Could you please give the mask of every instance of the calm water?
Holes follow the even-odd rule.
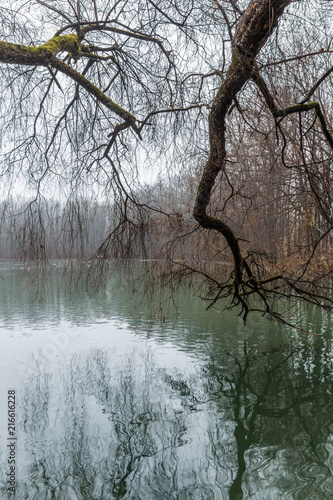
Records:
[[[164,308],[162,317],[157,314],[159,298],[154,305],[143,302],[138,282],[127,286],[127,273],[134,275],[134,269],[110,275],[101,291],[88,293],[81,285],[75,293],[68,290],[68,281],[54,263],[48,276],[37,281],[26,279],[18,264],[2,263],[0,269],[0,357],[0,430],[1,500],[7,498],[6,487],[8,468],[7,391],[16,390],[16,499],[47,500],[177,499],[181,500],[260,499],[333,499],[333,414],[332,319],[317,310],[298,307],[292,314],[302,327],[321,336],[306,334],[269,322],[258,316],[251,318],[246,328],[234,315],[224,315],[204,310],[204,305],[184,291],[175,297],[175,304]]]

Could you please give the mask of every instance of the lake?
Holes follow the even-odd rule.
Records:
[[[3,262],[0,266],[0,344],[1,350],[0,435],[1,499],[62,500],[96,500],[127,499],[140,500],[303,499],[333,499],[333,420],[332,317],[316,308],[296,305],[290,319],[316,335],[299,331],[267,320],[259,315],[250,317],[246,328],[236,314],[205,311],[205,304],[186,290],[181,290],[167,303],[156,291],[153,302],[144,300],[134,265],[105,274],[105,281],[101,289],[68,286],[74,281],[73,274],[63,275],[63,264],[52,262],[44,275],[36,277],[33,269],[24,270],[19,263]],[[11,477],[16,487],[15,496],[7,492]],[[15,397],[15,408],[8,417],[9,402]]]

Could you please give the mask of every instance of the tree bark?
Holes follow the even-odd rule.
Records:
[[[249,267],[243,258],[239,245],[238,239],[232,229],[223,221],[208,214],[207,210],[211,199],[212,190],[218,175],[224,168],[226,155],[225,142],[225,126],[227,112],[237,94],[251,77],[254,67],[254,61],[260,50],[272,32],[284,10],[291,0],[252,0],[239,22],[234,36],[232,50],[232,60],[224,81],[220,87],[214,99],[209,118],[209,128],[210,154],[202,175],[198,188],[193,213],[194,217],[202,227],[220,232],[225,238],[233,255],[234,263],[234,297],[239,299],[239,287],[242,282],[243,271],[245,267],[249,279],[253,277]]]

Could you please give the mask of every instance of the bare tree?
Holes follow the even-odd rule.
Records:
[[[310,302],[330,307],[331,299],[309,276],[309,266],[317,250],[330,235],[332,227],[330,176],[333,142],[326,106],[332,104],[328,91],[333,71],[331,63],[332,7],[326,1],[254,0],[247,2],[228,0],[222,2],[206,0],[199,3],[189,0],[178,1],[126,0],[100,2],[84,0],[73,1],[16,0],[11,8],[2,8],[0,13],[5,41],[0,42],[1,79],[3,88],[2,111],[2,172],[30,185],[37,201],[53,192],[56,182],[67,196],[104,193],[116,209],[117,217],[110,234],[100,248],[100,254],[107,255],[106,249],[116,242],[122,254],[129,255],[131,248],[146,244],[145,232],[154,214],[156,223],[161,225],[163,216],[180,235],[184,228],[182,211],[143,197],[138,186],[145,164],[153,168],[163,158],[163,168],[184,171],[201,163],[203,167],[193,199],[195,224],[186,227],[186,235],[202,228],[215,245],[217,234],[222,236],[233,259],[233,270],[225,279],[198,272],[211,283],[211,306],[223,298],[230,298],[229,307],[239,307],[244,320],[252,309],[282,320],[274,305],[275,297],[299,296]],[[271,174],[274,168],[276,177],[283,180],[275,197],[291,196],[297,191],[308,200],[299,210],[290,212],[289,222],[295,241],[301,233],[293,229],[312,203],[316,208],[305,245],[311,250],[295,272],[279,271],[267,276],[267,266],[260,267],[260,241],[255,242],[256,253],[241,239],[242,229],[229,224],[230,206],[246,212],[255,199],[258,183],[250,188],[249,176],[259,178],[262,170]],[[237,122],[245,134],[236,140],[251,151],[254,132],[263,138],[255,141],[256,163],[241,173],[243,188],[237,188],[242,154],[231,134]],[[186,275],[196,269],[185,263],[180,271]],[[305,12],[313,12],[310,24]],[[263,159],[261,151],[271,151]]]

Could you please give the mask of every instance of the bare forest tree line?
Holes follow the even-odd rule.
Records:
[[[19,201],[11,198],[1,204],[1,215],[0,258],[29,260],[52,259],[89,259],[94,256],[101,256],[103,250],[105,258],[165,259],[169,257],[186,262],[226,262],[232,266],[232,260],[227,248],[222,248],[218,237],[207,240],[207,233],[199,229],[192,217],[193,198],[198,181],[198,171],[189,171],[185,174],[162,179],[141,188],[135,195],[139,203],[158,207],[162,214],[154,211],[144,218],[134,220],[127,230],[128,236],[109,241],[109,237],[123,222],[124,215],[117,204],[94,201],[88,198],[70,197],[65,201],[51,200],[37,203],[33,200]],[[264,151],[260,133],[252,132],[239,143],[231,144],[230,149],[238,161],[237,175],[232,175],[232,160],[230,160],[230,176],[234,190],[244,194],[231,197],[225,208],[225,218],[237,231],[248,252],[262,253],[266,266],[276,267],[284,260],[286,267],[296,267],[311,257],[313,243],[319,241],[318,258],[312,260],[311,269],[325,271],[333,254],[332,237],[320,239],[325,230],[325,221],[309,184],[315,178],[323,180],[321,189],[326,189],[327,205],[331,204],[331,175],[329,162],[321,161],[322,153],[312,137],[311,151],[318,153],[316,165],[306,181],[298,168],[287,168],[282,171],[273,165],[276,154],[274,142],[266,141]],[[227,183],[222,184],[213,197],[217,207],[221,199],[221,191],[228,189]],[[297,155],[296,147],[284,159],[291,165]],[[236,120],[233,131],[234,137],[240,137],[242,133]],[[261,109],[261,120],[267,120]]]

